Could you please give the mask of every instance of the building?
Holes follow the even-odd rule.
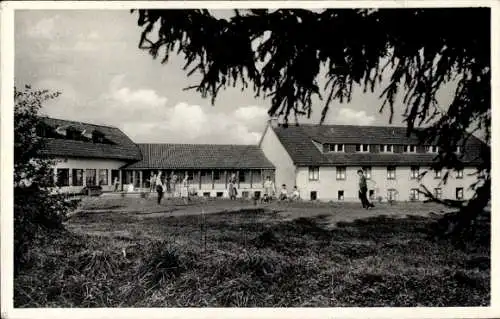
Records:
[[[466,165],[463,170],[453,172],[444,186],[442,182],[442,172],[430,171],[430,167],[439,151],[434,145],[421,145],[415,136],[407,137],[405,127],[386,127],[339,125],[306,125],[284,127],[270,123],[266,128],[258,145],[176,144],[136,144],[117,128],[106,126],[48,118],[43,118],[36,132],[45,139],[45,153],[56,160],[53,175],[57,185],[65,192],[78,193],[86,186],[99,185],[106,191],[113,191],[113,181],[118,180],[118,191],[144,192],[150,189],[150,176],[161,171],[163,176],[177,175],[177,188],[185,175],[188,176],[190,192],[199,196],[212,197],[228,197],[228,178],[234,174],[237,181],[238,197],[261,196],[265,177],[269,176],[275,180],[277,188],[284,183],[290,191],[296,185],[304,200],[358,201],[358,181],[357,170],[362,169],[366,172],[370,197],[375,200],[379,198],[404,201],[424,199],[418,191],[422,183],[438,197],[457,199],[468,199],[475,193],[468,187],[476,181],[476,166],[481,163],[480,148],[485,144],[476,138],[470,138],[464,148],[457,150],[461,159]]]
[[[123,166],[141,159],[140,148],[120,130],[113,127],[43,117],[37,131],[37,135],[44,138],[44,153],[56,161],[53,172],[56,184],[63,192],[76,193],[81,191],[85,186],[100,185],[104,191],[111,191],[113,187],[113,182],[115,178],[121,179],[121,170]]]
[[[139,161],[126,165],[122,169],[124,173],[124,183],[128,184],[132,183],[137,188],[149,188],[149,181],[151,174],[156,174],[161,171],[163,176],[177,175],[179,184],[187,174],[191,193],[206,197],[228,197],[228,180],[233,174],[236,176],[237,186],[239,192],[238,197],[259,197],[262,192],[263,183],[265,176],[273,176],[274,166],[265,156],[261,149],[256,145],[231,145],[209,144],[138,144],[142,157]]]
[[[300,191],[303,199],[358,201],[358,180],[357,171],[362,168],[367,174],[369,194],[372,199],[415,200],[425,199],[417,191],[422,183],[438,197],[454,199],[468,199],[475,193],[468,187],[476,181],[475,171],[480,161],[480,147],[484,144],[475,137],[470,138],[463,150],[457,149],[466,168],[453,172],[444,186],[442,182],[442,171],[430,171],[430,167],[438,152],[438,147],[431,145],[420,145],[415,136],[406,137],[406,127],[388,127],[337,125],[306,125],[284,127],[270,123],[266,128],[261,140],[259,146],[276,168],[276,185],[286,184],[290,188],[296,185]],[[425,170],[429,171],[422,177],[421,175]]]
[[[227,197],[228,178],[235,173],[240,197],[261,196],[264,176],[273,176],[274,166],[256,145],[218,145],[174,144],[134,144],[119,128],[43,117],[36,133],[45,139],[44,153],[56,161],[53,172],[55,182],[62,192],[79,193],[85,186],[100,185],[105,192],[114,190],[114,182],[117,178],[119,191],[130,191],[130,184],[134,192],[148,191],[151,173],[162,171],[164,176],[174,174],[178,175],[178,184],[182,181],[184,174],[188,174],[190,190],[200,196]]]

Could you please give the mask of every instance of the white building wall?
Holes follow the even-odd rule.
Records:
[[[413,187],[418,189],[421,184],[425,185],[430,191],[434,192],[434,188],[440,187],[442,190],[442,198],[456,199],[456,188],[462,187],[464,191],[464,198],[468,199],[472,197],[474,192],[468,188],[476,181],[476,176],[469,176],[475,172],[475,168],[465,168],[463,174],[463,179],[458,179],[455,177],[456,173],[452,171],[445,186],[440,179],[435,179],[434,171],[430,170],[420,181],[411,178],[411,167],[396,167],[396,178],[393,180],[387,180],[387,167],[371,167],[371,179],[367,181],[368,189],[374,192],[373,200],[376,200],[380,195],[385,202],[387,199],[388,189],[395,189],[398,191],[397,200],[404,201],[410,200],[410,191]],[[303,199],[309,200],[311,191],[317,191],[317,199],[327,201],[331,200],[338,201],[338,190],[344,190],[344,201],[358,201],[358,183],[359,179],[357,172],[360,166],[350,167],[346,167],[346,180],[337,180],[336,175],[336,167],[326,167],[324,166],[319,168],[319,181],[309,181],[309,167],[299,167],[297,170],[297,185]],[[421,173],[427,168],[421,167],[419,171]],[[419,200],[424,200],[423,195],[419,195]]]
[[[103,191],[109,191],[113,189],[112,181],[111,176],[111,170],[117,170],[121,167],[127,163],[124,161],[116,160],[100,159],[96,159],[88,158],[90,159],[76,158],[57,158],[56,163],[54,167],[54,179],[58,169],[69,169],[69,180],[70,186],[64,186],[60,188],[62,192],[80,192],[86,184],[86,169],[96,169],[96,179],[98,182],[99,176],[99,169],[108,169],[108,185],[103,185],[102,187]],[[72,169],[83,169],[83,186],[72,186]]]
[[[272,127],[268,126],[265,131],[261,140],[259,146],[263,151],[265,155],[275,167],[275,184],[278,191],[281,184],[286,184],[288,189],[292,189],[295,184],[296,186],[296,167],[288,153],[276,135]]]

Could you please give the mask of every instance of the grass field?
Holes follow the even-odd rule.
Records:
[[[109,198],[84,199],[80,211],[66,223],[67,233],[63,236],[54,234],[41,243],[33,255],[33,263],[15,278],[15,307],[284,307],[407,306],[485,306],[490,304],[490,266],[489,225],[481,225],[474,242],[459,249],[449,241],[433,239],[430,235],[432,226],[444,210],[440,206],[417,203],[399,203],[393,206],[379,205],[372,211],[361,210],[358,204],[317,204],[307,203],[256,205],[251,202],[212,201],[194,202],[187,205],[170,200],[158,206],[153,199]]]

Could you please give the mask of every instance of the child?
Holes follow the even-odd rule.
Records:
[[[280,201],[283,201],[287,199],[288,197],[288,193],[286,188],[286,184],[283,184],[281,189],[280,192],[280,198],[279,196]]]
[[[290,199],[295,200],[299,200],[300,198],[300,194],[297,188],[297,186],[294,186],[293,192],[292,194],[292,198]]]

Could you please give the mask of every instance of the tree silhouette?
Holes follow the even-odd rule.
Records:
[[[233,18],[219,20],[207,10],[137,10],[138,24],[142,30],[139,47],[148,51],[154,58],[161,57],[163,63],[168,62],[170,54],[183,54],[186,61],[184,68],[189,76],[196,73],[202,76],[199,83],[186,89],[194,89],[204,97],[211,97],[213,104],[221,89],[238,85],[244,90],[251,88],[257,96],[271,97],[269,115],[282,117],[287,126],[290,117],[310,116],[313,109],[312,97],[317,97],[323,101],[321,123],[324,119],[332,101],[350,102],[354,86],[362,86],[365,92],[382,86],[380,112],[389,107],[391,123],[398,94],[401,94],[408,135],[415,131],[424,143],[431,143],[439,146],[440,151],[434,168],[457,168],[467,165],[455,151],[457,146],[464,144],[474,131],[482,130],[488,145],[490,140],[491,103],[490,96],[490,8],[459,8],[433,9],[327,9],[319,13],[303,9],[255,10],[235,10]],[[481,211],[490,199],[490,151],[486,144],[480,152],[484,162],[478,169],[478,182],[475,186],[477,195],[469,203],[468,211]],[[443,111],[436,98],[437,90],[452,82],[457,84],[453,100]],[[320,75],[326,78],[326,86],[320,89],[318,82]],[[389,83],[384,85],[383,74],[389,74]],[[433,200],[437,200],[426,189],[422,190]],[[420,126],[426,126],[420,130],[414,130]]]

